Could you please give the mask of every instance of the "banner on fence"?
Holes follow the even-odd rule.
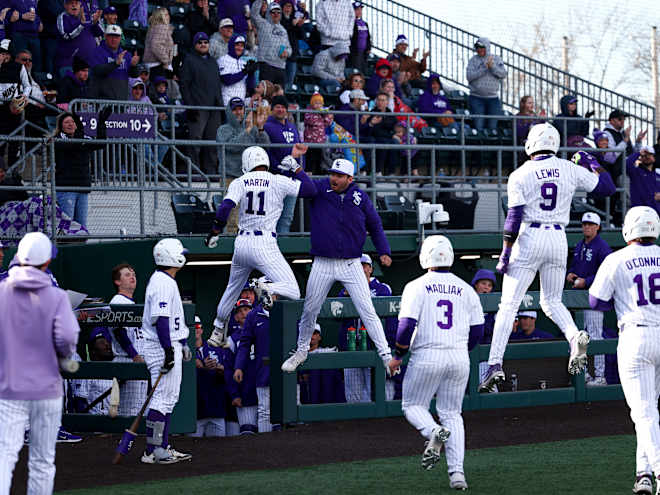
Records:
[[[107,138],[140,138],[151,139],[155,138],[156,127],[155,122],[155,114],[135,113],[112,113],[106,122],[107,134]],[[79,115],[83,125],[85,134],[91,137],[96,137],[98,122],[97,114],[89,112],[80,112]]]

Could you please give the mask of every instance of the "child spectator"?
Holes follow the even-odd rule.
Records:
[[[371,50],[371,38],[368,23],[362,19],[364,4],[359,1],[354,1],[353,5],[355,16],[355,21],[351,40],[350,49],[349,66],[358,70],[362,73],[365,73],[367,69],[367,62],[368,56]]]
[[[592,152],[591,154],[595,157],[603,168],[610,171],[612,163],[616,161],[617,157],[615,152]],[[597,148],[605,149],[609,147],[609,141],[607,133],[597,128],[593,130],[593,141]]]
[[[392,137],[397,144],[408,145],[412,146],[417,144],[417,140],[413,134],[408,131],[408,127],[405,121],[397,121],[394,127],[394,134]],[[400,163],[407,163],[408,156],[410,156],[411,162],[416,155],[418,150],[413,148],[409,149],[404,149],[400,150]],[[419,175],[417,167],[414,160],[411,165],[412,169],[412,175]]]
[[[247,95],[255,87],[254,74],[257,69],[257,63],[253,60],[246,61],[241,59],[245,49],[245,38],[243,35],[233,34],[228,44],[227,54],[220,58],[218,63],[222,85],[222,94],[224,106],[228,105],[230,100],[236,97],[244,100]]]
[[[99,25],[104,32],[108,25],[118,24],[118,13],[116,7],[112,6],[108,6],[103,9],[102,13],[102,17],[99,21]]]
[[[377,61],[375,67],[374,74],[370,77],[365,86],[365,93],[371,98],[375,98],[379,91],[380,86],[382,79],[392,79],[392,71],[391,64],[386,59],[382,58]],[[395,94],[400,97],[402,94],[397,82],[395,80]]]
[[[79,98],[83,99],[88,98],[89,84],[89,63],[76,56],[73,59],[72,71],[68,71],[60,80],[57,98],[58,106],[66,111],[68,108],[68,103],[73,100]]]
[[[304,114],[304,143],[325,143],[327,139],[326,134],[326,128],[333,120],[333,116],[326,111],[322,113],[324,101],[322,96],[318,93],[313,94],[308,108],[319,112],[310,112]],[[321,174],[321,165],[323,158],[323,150],[320,148],[310,148],[306,155],[306,160],[307,168],[314,174]]]

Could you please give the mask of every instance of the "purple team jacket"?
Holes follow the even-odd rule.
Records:
[[[289,144],[292,146],[286,147],[270,147],[266,149],[270,160],[270,173],[280,173],[278,166],[284,157],[291,154],[293,144],[301,142],[296,125],[285,118],[284,124],[280,123],[275,117],[270,115],[264,125],[264,130],[269,137],[271,144]]]
[[[11,400],[37,400],[57,398],[63,396],[63,385],[59,369],[58,357],[69,357],[75,350],[80,330],[66,293],[62,290],[53,286],[50,276],[34,267],[16,266],[10,270],[9,275],[0,285],[0,369],[0,399]]]
[[[574,256],[570,267],[567,273],[574,273],[580,277],[585,279],[587,289],[592,285],[597,271],[604,260],[612,251],[609,245],[598,235],[587,244],[583,238],[577,245],[574,250]]]
[[[250,350],[254,345],[254,355],[256,363],[256,387],[266,387],[270,385],[270,365],[263,360],[270,357],[270,340],[269,336],[270,326],[269,313],[260,305],[258,305],[247,315],[236,353],[235,369],[241,369],[245,373],[248,369],[248,363],[250,356]]]

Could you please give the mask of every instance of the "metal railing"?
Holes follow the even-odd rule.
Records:
[[[533,96],[538,108],[544,108],[550,114],[559,112],[559,101],[566,93],[579,97],[579,103],[582,113],[591,110],[602,119],[606,119],[612,109],[618,108],[630,114],[635,128],[648,127],[654,128],[656,111],[654,107],[598,85],[498,44],[491,40],[491,53],[501,56],[508,72],[501,89],[501,99],[505,108],[512,112],[517,112],[519,99],[525,95]],[[411,49],[418,46],[421,52],[430,51],[429,69],[435,71],[444,79],[462,88],[467,88],[466,69],[469,59],[475,54],[473,46],[479,36],[432,17],[393,0],[366,0],[365,18],[369,21],[373,47],[386,54],[394,49],[393,42],[397,34],[404,33],[409,39]]]

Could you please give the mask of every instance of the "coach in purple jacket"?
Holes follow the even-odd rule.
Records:
[[[23,446],[24,426],[29,419],[31,426],[28,493],[52,493],[55,474],[55,447],[62,410],[63,385],[57,358],[69,357],[74,353],[79,333],[79,327],[65,292],[53,286],[51,279],[45,272],[52,257],[52,243],[42,232],[27,233],[19,243],[16,256],[20,265],[12,268],[7,279],[0,284],[0,395],[0,439],[2,439],[3,451],[0,455],[0,493],[9,493],[12,473],[20,450]]]
[[[599,236],[600,224],[600,217],[596,214],[592,212],[586,212],[582,218],[582,222],[584,238],[575,246],[573,259],[566,278],[568,282],[572,284],[574,289],[589,289],[592,284],[598,269],[604,260],[612,251],[609,245]]]

